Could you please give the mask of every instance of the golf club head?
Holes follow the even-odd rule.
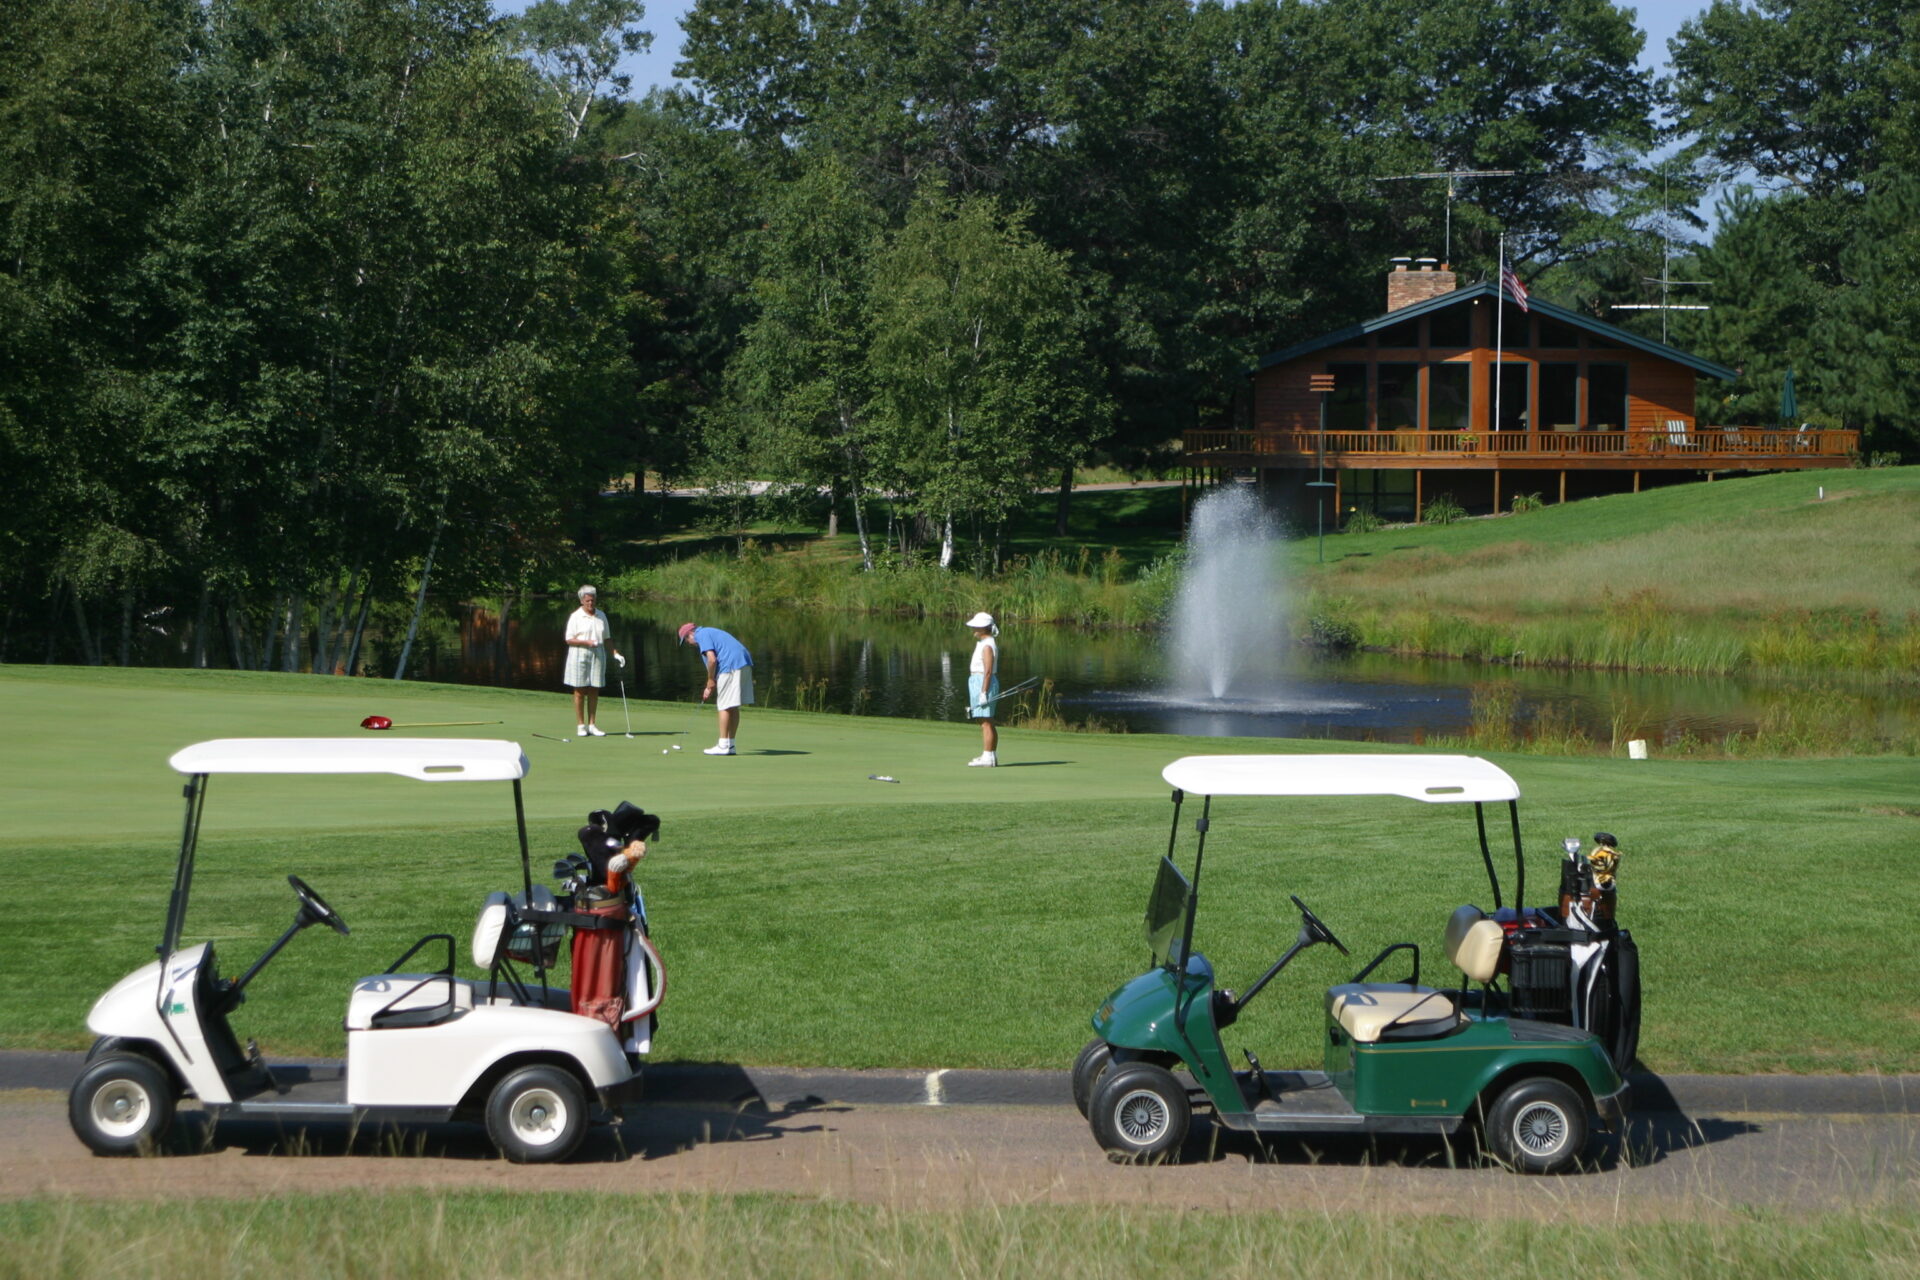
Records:
[[[390,718],[379,715],[369,715],[360,722],[360,727],[369,730],[386,730],[391,728],[392,722]]]

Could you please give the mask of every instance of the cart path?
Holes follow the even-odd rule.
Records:
[[[811,1100],[733,1108],[682,1104],[635,1107],[620,1128],[597,1127],[572,1163],[555,1166],[510,1166],[497,1159],[479,1128],[450,1125],[352,1138],[344,1125],[317,1126],[290,1138],[261,1123],[225,1123],[210,1131],[201,1112],[182,1112],[176,1156],[141,1161],[93,1158],[70,1133],[61,1092],[19,1088],[0,1094],[0,1199],[49,1195],[141,1199],[322,1193],[372,1189],[765,1192],[850,1199],[909,1208],[1023,1204],[1137,1204],[1173,1208],[1518,1216],[1554,1220],[1575,1212],[1586,1222],[1628,1217],[1718,1217],[1746,1205],[1810,1212],[1884,1202],[1912,1206],[1920,1196],[1920,1117],[1904,1114],[1810,1116],[1752,1112],[1703,1117],[1660,1111],[1636,1118],[1625,1141],[1596,1140],[1597,1169],[1561,1178],[1522,1178],[1482,1164],[1450,1169],[1444,1144],[1419,1140],[1370,1150],[1356,1139],[1266,1149],[1198,1118],[1180,1166],[1134,1169],[1108,1163],[1072,1107],[859,1105]]]

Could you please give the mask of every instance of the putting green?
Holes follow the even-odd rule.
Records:
[[[165,759],[188,742],[223,736],[364,736],[359,720],[504,720],[500,726],[390,732],[510,737],[534,762],[525,789],[537,873],[570,848],[584,814],[628,798],[666,818],[642,877],[672,981],[656,1051],[661,1058],[799,1065],[1065,1067],[1101,999],[1142,964],[1141,908],[1169,828],[1164,763],[1190,752],[1402,751],[1293,741],[1006,732],[999,770],[967,769],[979,741],[971,726],[747,709],[736,758],[708,759],[713,713],[691,704],[633,704],[637,737],[549,743],[530,734],[570,730],[562,695],[275,675],[0,667],[0,722],[16,729],[0,747],[0,970],[53,979],[0,985],[0,1045],[77,1048],[91,1000],[151,954],[162,924],[181,818],[180,781]],[[1859,1015],[1885,1006],[1885,978],[1920,968],[1907,894],[1920,818],[1920,765],[1910,758],[1686,762],[1493,756],[1520,781],[1531,902],[1551,899],[1561,836],[1611,830],[1623,839],[1621,918],[1641,942],[1647,994],[1643,1059],[1658,1070],[1912,1071],[1920,1067],[1920,1018]],[[274,1053],[339,1053],[343,992],[430,930],[466,937],[483,894],[519,879],[507,788],[368,778],[213,778],[187,937],[216,939],[224,972],[244,967],[292,918],[286,873],[300,873],[354,925],[351,939],[311,930],[262,973],[235,1024]],[[1287,945],[1296,925],[1286,895],[1299,893],[1355,951],[1351,961],[1321,947],[1302,955],[1233,1029],[1229,1050],[1254,1049],[1270,1067],[1316,1063],[1322,991],[1393,940],[1419,941],[1436,980],[1444,918],[1461,901],[1491,905],[1468,810],[1396,800],[1239,800],[1216,802],[1197,939],[1228,985],[1245,987]]]

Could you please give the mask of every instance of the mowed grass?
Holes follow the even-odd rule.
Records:
[[[115,1203],[110,1207],[49,1198],[0,1205],[0,1277],[169,1278],[389,1276],[417,1280],[519,1277],[561,1264],[556,1247],[570,1257],[619,1258],[642,1249],[647,1270],[675,1276],[1051,1276],[1062,1280],[1119,1275],[1481,1277],[1494,1259],[1597,1259],[1608,1275],[1624,1278],[1743,1277],[1897,1278],[1920,1274],[1920,1215],[1908,1204],[1808,1215],[1732,1210],[1697,1221],[1623,1218],[1604,1206],[1593,1223],[1324,1213],[1234,1213],[1120,1206],[981,1206],[939,1211],[767,1196],[395,1192],[221,1202]]]
[[[1171,813],[1159,768],[1183,753],[1321,750],[1323,743],[1008,732],[997,771],[966,769],[978,738],[968,726],[748,709],[735,759],[704,758],[713,716],[689,704],[635,704],[640,737],[557,744],[529,734],[568,730],[560,695],[271,675],[0,667],[0,770],[0,968],[0,1045],[81,1048],[87,1007],[114,980],[149,959],[161,930],[181,819],[180,782],[165,758],[188,742],[219,736],[363,736],[358,719],[505,720],[504,725],[422,732],[514,738],[534,762],[525,790],[537,874],[568,850],[586,812],[630,799],[666,820],[642,879],[671,978],[656,1054],[667,1059],[789,1065],[1065,1068],[1103,997],[1144,963],[1140,916]],[[1611,830],[1623,840],[1621,917],[1640,941],[1647,989],[1643,1060],[1658,1071],[1905,1071],[1920,1069],[1920,1015],[1886,995],[1888,977],[1920,969],[1909,886],[1920,827],[1920,770],[1911,759],[1677,762],[1494,756],[1520,780],[1531,902],[1552,899],[1561,836]],[[299,873],[343,913],[354,935],[307,931],[255,983],[235,1028],[277,1054],[339,1053],[345,989],[431,930],[466,937],[484,893],[519,881],[508,787],[384,778],[213,778],[187,937],[215,939],[224,973],[243,969],[293,918],[286,873]],[[1490,902],[1469,808],[1402,801],[1290,801],[1217,800],[1197,936],[1227,985],[1245,987],[1293,938],[1292,892],[1309,902],[1357,954],[1308,951],[1252,1005],[1231,1036],[1272,1066],[1315,1063],[1322,990],[1387,943],[1408,937],[1426,947],[1428,975],[1443,976],[1439,934],[1453,905]]]
[[[1329,537],[1323,569],[1310,538],[1287,548],[1292,571],[1311,584],[1313,607],[1357,627],[1367,643],[1433,652],[1683,671],[1813,670],[1910,676],[1920,663],[1920,467],[1760,476],[1582,501],[1506,518]]]

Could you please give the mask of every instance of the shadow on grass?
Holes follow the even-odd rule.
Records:
[[[1048,767],[1052,766],[1069,765],[1076,762],[1062,760],[1049,760],[1045,761],[1032,761],[1002,762],[995,767],[999,768]]]

